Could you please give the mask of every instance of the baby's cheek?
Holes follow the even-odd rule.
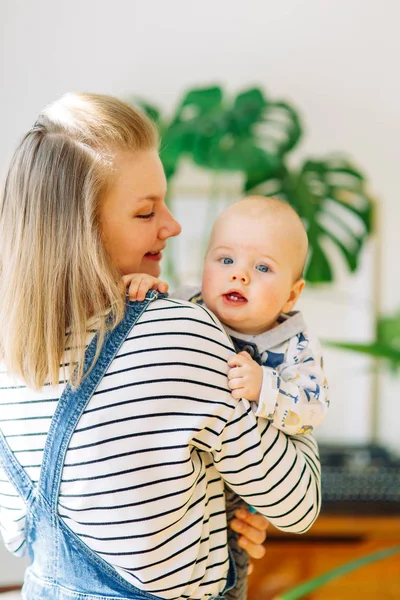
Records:
[[[213,310],[213,308],[215,304],[215,294],[212,293],[212,286],[209,281],[202,285],[202,294],[203,300],[207,307]]]
[[[218,279],[216,274],[212,268],[209,267],[204,269],[202,281],[202,288],[203,298],[207,297],[210,300],[214,294],[216,290],[216,286]]]

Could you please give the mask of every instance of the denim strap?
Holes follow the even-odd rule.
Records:
[[[72,436],[78,422],[94,392],[123,343],[134,325],[148,306],[151,301],[162,295],[154,291],[150,291],[143,302],[127,302],[124,318],[113,330],[107,333],[99,355],[91,371],[83,380],[79,387],[74,390],[68,383],[60,398],[52,420],[46,440],[40,476],[38,484],[38,490],[50,506],[52,511],[57,512],[58,497],[65,456]],[[96,335],[87,348],[85,355],[84,374],[91,365],[96,352],[97,337]]]

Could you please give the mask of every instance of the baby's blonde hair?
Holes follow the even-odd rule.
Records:
[[[265,215],[274,217],[278,224],[290,233],[289,239],[293,250],[294,276],[294,281],[303,278],[308,249],[308,237],[306,229],[299,215],[289,203],[275,196],[247,196],[237,203],[243,202],[244,204],[253,202]]]
[[[302,221],[298,214],[289,203],[274,196],[267,197],[254,195],[245,197],[228,206],[217,218],[214,223],[209,240],[207,253],[214,242],[214,238],[220,224],[225,222],[227,217],[233,215],[241,216],[242,214],[253,217],[258,220],[272,217],[276,226],[279,226],[280,230],[288,235],[288,241],[290,242],[293,252],[292,251],[294,282],[302,278],[308,251],[308,239],[306,230]]]
[[[88,318],[93,315],[103,315],[97,322],[99,352],[107,330],[117,324],[124,315],[124,300],[121,294],[120,276],[106,254],[102,241],[98,218],[100,199],[112,180],[113,158],[118,150],[136,151],[157,148],[158,136],[154,124],[141,112],[112,97],[93,94],[69,93],[45,109],[20,143],[12,159],[6,179],[0,207],[0,356],[9,372],[19,375],[28,386],[39,389],[46,383],[58,385],[66,342],[66,331],[69,327],[75,340],[69,356],[71,368],[63,372],[75,386],[82,380]]]

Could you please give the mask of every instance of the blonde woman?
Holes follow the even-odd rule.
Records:
[[[234,568],[228,554],[224,483],[282,530],[300,532],[310,527],[320,509],[319,460],[313,436],[288,438],[265,420],[256,420],[246,400],[233,400],[227,384],[227,359],[235,352],[218,321],[204,308],[150,292],[144,302],[129,303],[121,293],[121,276],[138,271],[158,276],[162,252],[169,237],[179,235],[180,227],[165,205],[166,181],[157,151],[158,141],[154,126],[139,112],[111,97],[87,94],[68,94],[44,110],[17,148],[6,179],[0,210],[0,459],[0,525],[7,548],[19,556],[28,553],[33,561],[26,574],[23,595],[26,600],[150,599],[219,598],[234,585]],[[260,517],[245,514],[241,523],[249,553],[259,554],[264,535]]]

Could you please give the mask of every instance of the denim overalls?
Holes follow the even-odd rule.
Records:
[[[32,563],[27,570],[22,594],[25,600],[107,600],[112,599],[133,600],[157,599],[158,597],[140,590],[125,580],[106,562],[86,545],[72,532],[58,515],[58,498],[65,455],[74,430],[92,395],[127,336],[150,302],[161,295],[151,290],[144,302],[128,302],[123,320],[107,336],[94,367],[76,390],[67,385],[59,401],[48,432],[38,484],[34,485],[14,456],[0,430],[0,460],[10,480],[27,505],[26,540]],[[96,338],[88,346],[85,358],[85,372],[95,356]],[[235,584],[234,566],[231,559],[225,592]]]

